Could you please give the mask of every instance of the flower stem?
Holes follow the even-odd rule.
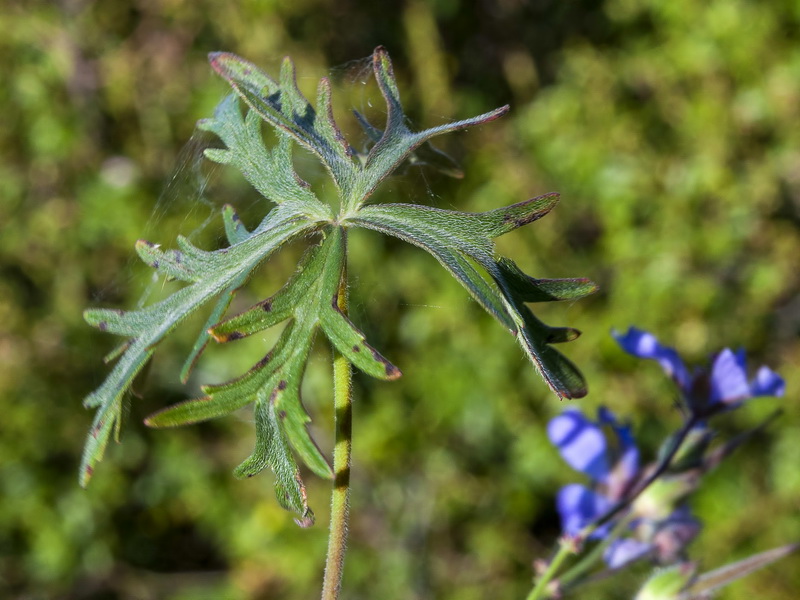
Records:
[[[663,474],[668,470],[674,458],[687,436],[700,420],[693,415],[684,424],[674,438],[671,448],[644,480],[639,482],[635,487],[626,494],[624,498],[611,507],[607,512],[587,526],[578,534],[582,539],[586,539],[598,529],[607,523],[628,507]]]
[[[352,373],[350,363],[334,349],[333,369],[334,381],[334,400],[335,440],[333,456],[334,480],[331,498],[331,512],[328,547],[322,594],[322,600],[334,600],[338,599],[341,586],[348,531],[349,503],[352,438]],[[338,308],[347,315],[347,300],[346,231],[343,231],[344,264],[337,299]]]
[[[525,600],[537,600],[550,597],[551,595],[547,589],[548,584],[552,581],[555,576],[568,556],[575,553],[575,545],[563,537],[560,541],[558,550],[543,574],[537,578],[535,585]]]
[[[617,522],[609,535],[592,548],[590,552],[566,572],[558,578],[559,588],[560,592],[564,592],[570,587],[575,587],[574,581],[581,577],[595,566],[602,558],[605,551],[617,537],[627,529],[631,522],[631,517],[629,515]]]

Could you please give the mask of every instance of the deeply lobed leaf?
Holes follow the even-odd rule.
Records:
[[[119,433],[124,393],[152,355],[158,343],[192,313],[215,301],[180,374],[184,382],[209,341],[229,342],[287,321],[274,347],[247,372],[232,381],[203,387],[204,397],[182,402],[151,415],[146,424],[157,427],[181,425],[223,416],[254,402],[256,441],[252,454],[235,470],[238,476],[251,476],[268,467],[276,474],[275,488],[281,505],[298,513],[302,524],[314,522],[294,453],[317,475],[331,477],[331,467],[305,428],[310,419],[301,402],[300,386],[315,333],[320,330],[349,362],[373,377],[392,381],[401,372],[370,345],[335,302],[346,262],[346,229],[353,226],[367,227],[403,239],[428,251],[467,288],[470,294],[514,335],[551,388],[561,397],[575,398],[587,393],[580,371],[550,345],[576,338],[575,329],[550,327],[537,320],[525,303],[581,298],[596,289],[587,279],[535,279],[523,273],[511,260],[495,257],[493,239],[545,216],[559,200],[554,193],[483,213],[463,213],[410,204],[366,205],[375,188],[401,164],[441,158],[428,143],[434,136],[491,121],[508,112],[506,106],[476,117],[416,132],[408,128],[388,53],[379,46],[373,56],[373,72],[387,106],[386,126],[379,130],[357,115],[373,146],[361,156],[346,142],[333,117],[329,80],[321,79],[313,106],[297,88],[294,64],[286,58],[277,81],[244,59],[228,53],[210,54],[211,66],[230,83],[234,93],[219,104],[212,118],[199,121],[199,128],[215,134],[225,147],[206,149],[205,156],[211,161],[234,166],[263,197],[277,204],[252,233],[244,227],[231,207],[223,208],[223,221],[229,247],[213,251],[202,250],[180,237],[177,249],[166,249],[142,240],[135,247],[141,259],[167,278],[185,282],[185,286],[161,302],[133,311],[98,309],[85,311],[85,320],[99,329],[130,338],[106,359],[119,359],[104,383],[84,400],[86,405],[98,409],[84,452],[80,481],[86,485],[113,432]],[[306,252],[293,276],[276,294],[236,316],[223,319],[234,295],[247,281],[254,269],[285,243],[299,236],[323,238]],[[338,190],[340,215],[320,201],[293,169],[291,148],[295,142],[315,154],[330,174]],[[277,129],[277,144],[268,149],[261,134],[262,121]],[[243,114],[238,100],[242,99],[249,109]]]

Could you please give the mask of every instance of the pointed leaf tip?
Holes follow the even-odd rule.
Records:
[[[388,51],[385,46],[379,45],[374,49],[373,54],[373,59],[376,65],[379,63],[381,63],[388,66],[388,69],[391,73],[391,59],[389,55]]]

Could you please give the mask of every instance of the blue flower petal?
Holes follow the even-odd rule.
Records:
[[[726,348],[716,356],[713,362],[710,379],[710,403],[734,404],[751,397],[751,389],[747,380],[743,354],[736,355],[731,350]]]
[[[615,331],[611,333],[625,352],[640,358],[657,360],[666,373],[675,380],[681,389],[688,393],[691,381],[688,371],[676,351],[672,348],[661,345],[653,334],[630,326],[628,333],[620,334]]]
[[[753,396],[783,396],[785,392],[785,381],[781,377],[766,366],[761,366],[750,385],[750,391]]]
[[[564,487],[557,493],[556,506],[561,519],[563,532],[569,535],[577,535],[583,528],[602,515],[612,507],[612,501],[580,484],[571,484]],[[606,524],[594,532],[590,537],[594,539],[605,537],[608,533],[610,526]]]
[[[653,550],[653,545],[630,538],[624,538],[613,541],[605,551],[603,557],[607,565],[612,569],[616,569],[645,556]]]
[[[577,410],[569,410],[549,421],[547,429],[548,437],[557,448],[566,462],[576,470],[585,473],[595,481],[604,482],[608,477],[610,470],[610,465],[608,460],[606,439],[601,429]]]

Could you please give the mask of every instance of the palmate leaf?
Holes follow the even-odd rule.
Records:
[[[372,57],[373,72],[387,107],[384,129],[371,126],[363,115],[356,116],[373,144],[361,154],[346,141],[333,117],[329,80],[321,79],[314,106],[297,89],[294,66],[287,57],[277,81],[233,53],[210,54],[211,66],[230,83],[234,93],[222,101],[211,118],[200,121],[197,127],[215,134],[224,146],[205,150],[208,160],[236,167],[259,194],[276,205],[253,232],[247,232],[230,206],[222,214],[229,247],[213,251],[200,250],[179,237],[176,249],[166,250],[142,240],[135,247],[141,259],[166,277],[186,284],[163,301],[133,312],[99,308],[85,312],[86,321],[102,330],[130,338],[107,358],[118,361],[105,382],[84,401],[98,410],[84,450],[81,483],[88,481],[113,432],[119,433],[123,396],[163,338],[191,314],[207,304],[212,307],[180,374],[184,382],[209,341],[229,342],[286,322],[275,346],[245,374],[226,383],[203,386],[204,396],[161,410],[147,419],[149,425],[159,427],[182,425],[226,415],[253,402],[257,440],[253,453],[236,469],[237,476],[251,476],[268,467],[276,474],[275,488],[281,505],[300,514],[301,524],[314,521],[294,454],[321,477],[331,477],[331,468],[305,428],[310,419],[300,400],[300,387],[314,336],[320,329],[340,354],[365,373],[384,380],[396,379],[401,372],[366,342],[363,335],[339,308],[336,297],[344,281],[348,228],[363,227],[394,235],[428,251],[465,286],[474,299],[514,335],[551,388],[561,397],[579,397],[587,392],[580,372],[549,344],[571,340],[579,334],[575,329],[550,327],[538,321],[525,303],[579,298],[595,290],[594,284],[584,279],[535,279],[523,274],[511,260],[495,257],[493,239],[544,216],[558,202],[555,193],[479,214],[440,210],[412,204],[366,205],[375,188],[401,164],[424,162],[437,153],[426,143],[437,135],[485,123],[506,114],[506,106],[476,117],[415,132],[408,128],[388,54],[379,46]],[[232,298],[257,267],[285,243],[299,237],[318,240],[305,254],[294,276],[276,294],[239,315],[224,319]],[[320,201],[292,167],[292,146],[296,143],[313,153],[330,173],[338,194],[339,214]],[[264,121],[277,130],[277,142],[268,149],[260,132]]]

